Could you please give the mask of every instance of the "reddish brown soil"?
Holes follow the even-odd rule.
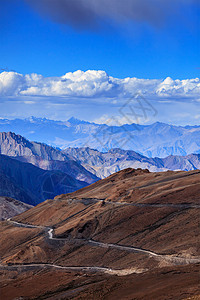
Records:
[[[188,299],[196,300],[200,298],[200,290],[198,289],[199,281],[199,265],[189,266],[167,267],[141,274],[134,274],[123,277],[90,274],[86,275],[80,272],[73,273],[60,271],[42,270],[35,272],[29,272],[18,274],[15,272],[10,273],[10,278],[5,280],[1,285],[1,299],[12,300],[23,296],[23,299],[74,299],[79,300],[83,299],[92,300],[114,300],[118,299],[123,300],[130,300],[134,299],[141,300],[154,300],[175,299],[177,300]],[[192,295],[197,295],[193,299]],[[6,273],[6,278],[9,276]]]
[[[98,273],[94,274],[88,273],[60,271],[52,269],[37,269],[30,272],[24,270],[18,275],[13,270],[1,271],[2,277],[2,300],[13,299],[20,296],[30,299],[61,299],[59,295],[63,295],[64,299],[178,299],[186,299],[195,295],[199,295],[198,286],[199,274],[197,270],[199,266],[194,264],[181,266],[177,266],[165,261],[160,261],[146,254],[124,251],[108,248],[101,248],[87,243],[89,239],[105,243],[111,243],[141,248],[161,254],[173,255],[188,258],[195,258],[200,256],[199,229],[200,211],[198,207],[187,207],[182,204],[199,205],[200,193],[200,171],[180,172],[150,173],[146,171],[128,169],[119,172],[90,186],[71,194],[62,195],[53,200],[47,200],[36,207],[14,218],[17,222],[54,227],[54,236],[68,240],[49,240],[46,229],[23,228],[15,226],[6,221],[1,223],[0,232],[1,236],[0,253],[2,264],[13,263],[21,264],[28,263],[51,263],[64,266],[91,266],[121,269],[137,268],[147,270],[141,274],[134,274],[121,277]],[[128,206],[125,203],[136,204],[146,204],[146,207]],[[170,206],[156,207],[155,204],[173,204],[178,206]],[[121,206],[115,202],[122,202]],[[79,289],[80,285],[85,287]]]

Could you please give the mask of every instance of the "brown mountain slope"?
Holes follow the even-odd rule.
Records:
[[[53,200],[48,200],[9,221],[3,221],[0,230],[1,238],[0,255],[2,259],[1,273],[3,280],[3,291],[5,295],[9,288],[9,295],[32,297],[36,299],[66,299],[116,299],[116,295],[120,293],[120,299],[162,299],[163,294],[168,299],[183,299],[193,295],[198,295],[197,286],[198,278],[197,271],[200,260],[199,245],[199,226],[200,171],[180,172],[150,173],[146,170],[139,170],[128,169],[119,172],[90,186],[73,193],[57,197]],[[35,292],[26,288],[26,283],[35,285]],[[53,284],[47,285],[52,275],[54,279]],[[178,285],[173,281],[178,279],[177,273],[181,281]],[[20,274],[16,279],[14,274],[19,271],[20,264]],[[11,264],[18,264],[14,268]],[[65,269],[58,269],[61,265]],[[141,287],[144,281],[145,288]],[[4,299],[14,299],[10,297]]]
[[[200,184],[199,177],[200,179],[200,171],[198,170],[187,172],[181,172],[183,171],[176,172],[170,171],[158,173],[151,173],[147,170],[133,169],[126,169],[112,175],[103,180],[100,181],[83,189],[79,190],[72,194],[72,198],[93,198],[94,196],[101,199],[110,200],[115,202],[120,201],[144,203],[149,201],[155,203],[157,202],[161,204],[164,200],[165,203],[198,203],[199,198]],[[62,198],[62,196],[58,196],[58,199]]]

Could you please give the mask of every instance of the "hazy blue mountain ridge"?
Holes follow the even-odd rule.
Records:
[[[56,121],[45,119],[36,118],[32,117],[24,120],[18,119],[12,120],[0,119],[0,131],[12,131],[25,137],[30,140],[34,140],[43,143],[56,147],[64,149],[70,147],[88,147],[103,152],[107,152],[114,148],[120,148],[126,150],[132,150],[148,157],[158,157],[163,158],[170,155],[180,155],[185,156],[192,153],[199,154],[200,152],[200,126],[176,126],[158,122],[150,125],[135,125],[137,124],[118,126],[110,126],[102,124],[98,124],[87,122],[72,118],[65,122],[61,121]]]
[[[183,170],[187,171],[191,170],[200,169],[200,154],[193,154],[186,156],[169,156],[165,158],[149,158],[131,150],[113,149],[106,152],[100,152],[96,150],[88,148],[69,148],[64,151],[69,155],[72,156],[81,164],[88,170],[93,173],[97,176],[101,178],[105,178],[111,174],[123,169],[128,168],[136,168],[148,169],[153,172],[165,171],[170,170]]]

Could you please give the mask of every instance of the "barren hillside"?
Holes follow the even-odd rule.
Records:
[[[116,299],[117,295],[122,299],[164,299],[181,299],[200,294],[198,290],[198,266],[200,262],[199,243],[199,223],[200,171],[151,173],[147,170],[126,169],[96,183],[71,194],[61,195],[52,200],[48,200],[12,219],[1,223],[1,232],[2,242],[0,247],[2,284],[2,292],[5,300],[21,296],[34,299]],[[34,284],[34,291],[27,288]],[[20,271],[19,276],[15,274]]]

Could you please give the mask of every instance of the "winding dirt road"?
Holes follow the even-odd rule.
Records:
[[[104,248],[117,249],[115,250],[137,253],[141,253],[147,255],[156,259],[160,261],[166,261],[175,265],[189,264],[198,263],[200,262],[200,257],[193,258],[177,257],[179,256],[169,255],[163,255],[147,250],[130,246],[121,245],[109,243],[104,243],[96,241],[89,239],[90,240],[84,239],[74,239],[77,241],[85,242],[90,245],[93,246]],[[58,238],[54,237],[54,229],[49,227],[35,225],[17,222],[10,219],[7,219],[8,222],[16,226],[18,226],[28,228],[33,228],[46,229],[47,231],[48,237],[50,240],[59,241],[69,241],[69,239],[67,238]],[[56,268],[63,268],[65,269],[76,268],[87,270],[100,271],[106,271],[107,273],[108,269],[110,273],[112,271],[119,272],[117,270],[113,270],[105,268],[93,267],[64,267],[56,265],[48,264],[36,264],[34,265],[42,266],[48,266]],[[26,266],[28,265],[23,265]]]
[[[59,269],[69,271],[92,272],[90,273],[93,273],[100,272],[112,275],[125,276],[129,274],[133,274],[134,273],[139,274],[144,272],[148,270],[144,269],[139,269],[135,268],[127,269],[122,269],[120,270],[108,268],[91,266],[86,267],[84,266],[62,266],[53,264],[43,263],[31,263],[29,264],[21,264],[1,265],[0,263],[0,269],[4,269],[17,270],[21,268],[25,269],[40,268],[48,268]]]

